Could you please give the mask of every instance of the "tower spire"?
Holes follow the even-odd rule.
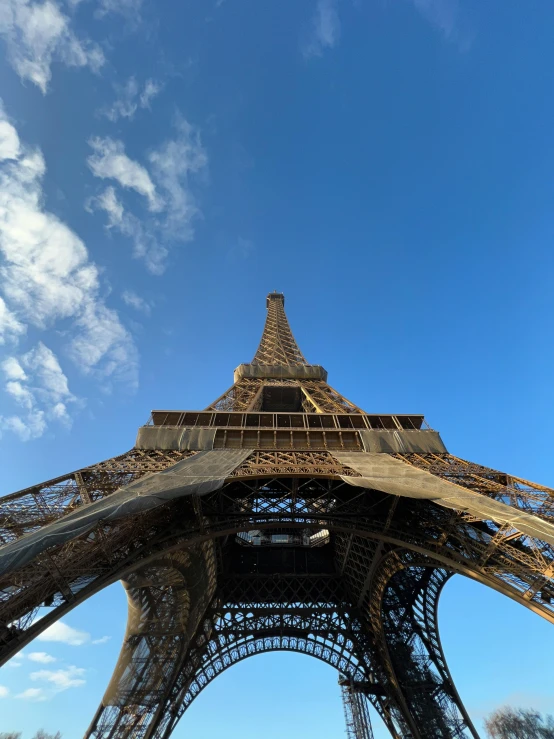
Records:
[[[266,300],[267,313],[265,325],[259,346],[251,363],[239,365],[234,374],[235,384],[243,378],[304,379],[327,381],[327,371],[319,365],[313,365],[308,363],[297,344],[290,327],[284,308],[285,295],[275,291],[268,294]]]
[[[309,364],[300,350],[292,333],[284,308],[285,296],[281,293],[274,292],[268,294],[266,301],[267,315],[264,329],[260,343],[252,362],[255,365],[305,366]]]

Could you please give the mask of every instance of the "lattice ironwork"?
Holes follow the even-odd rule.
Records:
[[[350,612],[338,577],[326,575],[268,576],[255,575],[225,579],[204,623],[199,630],[200,635],[210,634],[210,638],[207,642],[200,638],[191,651],[185,668],[179,678],[173,696],[169,696],[167,715],[173,715],[173,725],[169,724],[159,736],[169,736],[174,726],[190,704],[205,687],[222,672],[238,662],[253,655],[274,651],[293,651],[316,657],[353,678],[374,684],[365,647],[365,637],[356,618]]]
[[[243,378],[226,391],[226,392],[210,405],[206,410],[225,411],[243,411],[258,410],[261,399],[260,391],[264,381],[257,379],[247,379]]]
[[[362,410],[335,390],[324,381],[314,380],[274,380],[242,378],[205,410],[240,412],[261,410],[262,396],[261,392],[264,387],[275,387],[280,385],[299,386],[303,394],[302,411],[306,413],[363,413]]]
[[[0,498],[0,545],[6,544],[55,521],[82,506],[104,497],[150,473],[159,472],[194,454],[192,451],[144,450],[133,448],[129,452]]]
[[[308,364],[297,344],[291,331],[289,323],[284,310],[284,296],[279,293],[268,294],[267,301],[267,314],[265,326],[260,344],[251,363],[254,364],[292,366],[306,365]]]
[[[363,689],[356,681],[341,674],[339,681],[340,685],[346,724],[346,734],[348,739],[373,739],[373,734],[369,712],[368,702],[364,694]]]
[[[378,638],[390,679],[397,693],[396,706],[392,713],[399,728],[407,721],[411,733],[424,726],[430,736],[445,736],[460,739],[471,737],[478,739],[478,735],[456,691],[446,664],[438,633],[437,620],[438,599],[444,583],[452,575],[448,571],[423,566],[409,567],[411,554],[396,551],[382,559],[375,573],[373,598],[370,608],[379,625]],[[403,705],[404,711],[398,709]]]
[[[437,505],[432,500],[397,496],[348,484],[361,475],[335,458],[345,444],[325,448],[324,414],[338,414],[349,423],[346,433],[375,435],[380,425],[365,428],[360,409],[330,387],[321,368],[307,364],[295,342],[284,313],[282,295],[268,298],[268,320],[255,360],[208,410],[240,412],[240,460],[226,479],[159,502],[152,510],[96,519],[86,530],[42,548],[30,561],[0,571],[0,665],[56,620],[110,583],[123,579],[129,599],[129,622],[122,651],[111,684],[86,735],[98,739],[167,739],[186,709],[203,688],[223,670],[253,654],[281,649],[306,653],[332,664],[353,686],[347,716],[351,732],[371,701],[395,739],[469,739],[478,737],[448,671],[437,628],[437,605],[444,581],[457,572],[494,588],[554,623],[554,550],[550,544],[508,525]],[[233,452],[216,448],[222,429],[188,432],[186,423],[172,437],[175,447],[186,437],[188,448],[136,450],[0,499],[0,554],[38,532],[48,532],[67,517],[110,505],[114,493],[150,474],[146,481],[169,478],[161,473]],[[554,521],[553,490],[443,453],[392,453],[397,459],[546,522]],[[278,413],[281,396],[289,419],[300,412],[306,433],[275,431],[275,448],[253,448],[247,412],[260,412],[259,446],[269,438],[263,427],[262,413]],[[383,424],[383,434],[420,434],[421,416],[406,432],[400,423]],[[362,723],[355,736],[370,737]],[[202,440],[203,446],[190,446],[190,439]],[[199,452],[208,456],[185,461]],[[170,411],[168,419],[184,414]]]
[[[304,393],[312,408],[306,408],[306,412],[331,413],[363,413],[362,410],[335,390],[325,382],[308,380],[302,382],[301,386]]]
[[[264,477],[268,475],[287,476],[311,476],[320,475],[328,477],[345,475],[350,476],[360,476],[357,472],[346,466],[341,464],[328,452],[323,451],[313,452],[296,451],[256,450],[251,454],[249,458],[232,473],[232,477]]]
[[[314,478],[276,478],[270,495],[263,490],[268,481],[255,479],[234,483],[198,501],[196,508],[187,501],[181,501],[174,507],[183,508],[183,517],[176,526],[168,506],[147,516],[138,515],[116,525],[100,524],[97,531],[103,535],[83,537],[49,552],[49,557],[58,572],[63,574],[66,591],[80,591],[84,581],[91,582],[111,571],[125,559],[129,550],[129,534],[135,532],[138,542],[144,531],[145,545],[153,546],[162,529],[168,538],[193,537],[203,530],[212,537],[228,530],[236,531],[292,523],[312,528],[326,524],[343,529],[411,545],[432,556],[440,556],[445,564],[501,589],[506,589],[517,599],[526,598],[526,604],[552,621],[554,609],[542,592],[550,583],[553,559],[547,547],[529,537],[515,537],[493,522],[475,522],[465,514],[441,509],[430,503],[406,499],[400,500],[374,491],[371,495],[338,481]],[[49,577],[41,563],[35,563],[0,581],[2,606],[10,623],[18,616],[19,607],[53,598],[64,600],[53,574]],[[206,520],[201,527],[196,518],[199,509]]]
[[[554,491],[550,488],[458,458],[450,454],[398,454],[397,457],[448,481],[500,501],[509,505],[547,520],[554,518]]]

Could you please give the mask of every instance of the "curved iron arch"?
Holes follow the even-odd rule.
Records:
[[[467,532],[463,544],[473,548],[476,552],[468,551],[469,556],[463,557],[454,549],[439,550],[435,540],[419,541],[413,532],[395,531],[391,526],[384,534],[382,521],[356,519],[354,526],[351,519],[336,514],[330,515],[320,510],[314,522],[313,511],[309,516],[304,513],[300,522],[287,520],[287,525],[313,529],[325,527],[332,531],[372,538],[397,547],[408,548],[424,557],[431,557],[440,566],[452,569],[497,590],[554,623],[554,604],[539,601],[536,595],[544,581],[552,576],[547,574],[552,568],[551,560],[545,559],[544,566],[532,551],[528,554],[511,546],[508,535],[505,542],[500,529],[487,534],[477,529],[460,514],[447,513],[435,506],[435,513],[452,529],[458,526],[458,538],[463,530]],[[1,658],[2,663],[64,614],[104,587],[126,576],[131,572],[155,560],[163,553],[167,555],[203,541],[231,535],[254,528],[272,528],[283,523],[282,517],[269,515],[252,516],[245,522],[239,522],[236,517],[218,521],[216,526],[197,525],[184,529],[166,510],[159,512],[158,519],[163,523],[145,544],[120,561],[107,562],[94,579],[77,588],[70,599],[64,599],[49,615],[34,624],[31,617],[37,598],[31,594],[29,600],[34,603],[27,607],[24,599],[16,592],[17,609],[6,615],[6,622],[14,622],[24,613],[31,614],[25,619],[31,624],[2,649]],[[45,568],[42,581],[50,580],[49,589],[42,585],[41,598],[52,598],[59,589],[58,580]],[[90,572],[90,557],[83,556],[81,566]],[[486,557],[487,568],[480,567],[479,556]],[[109,530],[104,536],[109,545]],[[517,578],[512,574],[518,567]],[[502,579],[505,570],[508,576]]]
[[[162,556],[170,559],[179,551],[212,540],[254,528],[273,528],[281,526],[317,529],[323,526],[331,531],[380,542],[387,548],[410,549],[411,565],[431,561],[433,565],[461,572],[498,590],[554,621],[551,608],[537,600],[536,577],[545,578],[547,567],[538,574],[532,551],[527,553],[524,547],[513,547],[500,527],[487,531],[485,525],[467,519],[463,514],[440,511],[431,503],[423,505],[418,501],[418,512],[429,516],[443,538],[439,542],[430,531],[426,537],[414,527],[404,530],[384,525],[384,521],[359,506],[360,498],[369,499],[367,494],[351,495],[349,499],[355,503],[349,508],[326,507],[323,493],[316,509],[312,506],[285,513],[279,510],[258,511],[242,517],[235,515],[218,519],[212,524],[210,520],[211,507],[218,504],[218,496],[229,494],[226,489],[195,502],[198,506],[191,518],[190,500],[160,512],[158,529],[150,518],[150,534],[141,551],[134,551],[101,577],[77,591],[72,600],[57,608],[50,618],[50,623],[93,593],[113,581],[156,562]],[[330,496],[345,483],[319,479],[313,481],[327,489]],[[518,579],[513,579],[514,568],[508,571],[512,579],[502,580],[498,575],[506,565],[515,563],[519,566]],[[256,495],[260,494],[259,490],[271,484],[272,479],[250,480],[250,489],[257,486]],[[28,641],[49,624],[43,620],[28,632]],[[88,542],[85,536],[76,551],[82,558]],[[104,544],[110,544],[110,532],[108,528]],[[522,592],[524,587],[532,594],[524,599]],[[187,514],[181,518],[174,514],[179,511]],[[59,587],[54,578],[52,588]],[[190,523],[183,527],[183,520]],[[14,648],[21,648],[21,641]],[[391,497],[380,494],[383,499]]]
[[[202,665],[201,670],[196,674],[187,691],[186,697],[183,701],[183,710],[187,709],[198,696],[215,678],[234,665],[251,657],[267,653],[280,651],[285,652],[299,653],[316,658],[355,680],[364,681],[367,676],[361,668],[353,668],[351,662],[343,656],[341,652],[333,647],[323,644],[317,640],[309,637],[305,638],[283,635],[267,635],[246,637],[242,640],[238,640],[221,652],[216,650],[210,657],[209,661]]]

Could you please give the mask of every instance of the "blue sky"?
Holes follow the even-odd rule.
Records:
[[[1,494],[126,451],[152,408],[203,408],[232,383],[232,368],[253,356],[264,322],[264,295],[273,288],[286,293],[288,314],[300,346],[310,361],[326,366],[332,384],[369,412],[423,412],[454,454],[554,486],[551,451],[553,329],[554,145],[554,8],[549,3],[457,0],[209,0],[180,3],[164,0],[5,0],[0,7],[0,370]],[[87,725],[115,663],[124,627],[125,602],[118,584],[92,599],[0,673],[0,730],[61,729],[66,739],[79,736]],[[549,664],[554,660],[554,638],[542,619],[458,577],[447,586],[440,613],[444,644],[457,685],[476,721],[504,701],[554,711]],[[265,736],[338,736],[344,727],[334,671],[304,656],[272,655],[250,659],[221,676],[193,705],[174,736],[232,736],[257,731],[272,712]],[[518,639],[506,653],[506,639]]]

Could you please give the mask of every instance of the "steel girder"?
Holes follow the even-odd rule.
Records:
[[[256,654],[280,650],[300,652],[327,662],[350,680],[365,686],[365,691],[395,736],[461,739],[476,735],[456,693],[445,665],[436,627],[436,602],[443,583],[448,576],[444,571],[421,568],[400,571],[397,565],[403,558],[396,553],[394,557],[385,555],[375,573],[377,589],[383,580],[383,573],[396,573],[387,585],[378,621],[388,626],[391,586],[396,590],[398,576],[409,573],[402,603],[412,608],[416,618],[403,621],[400,639],[410,646],[419,638],[427,650],[403,649],[400,664],[411,680],[398,683],[395,672],[399,664],[391,645],[398,647],[397,632],[388,628],[382,644],[383,631],[372,634],[372,626],[349,601],[343,578],[336,576],[263,577],[255,576],[224,578],[186,651],[173,649],[171,634],[166,636],[169,649],[157,648],[164,654],[170,652],[174,658],[174,668],[167,671],[173,678],[145,699],[145,686],[154,685],[159,666],[155,661],[150,664],[150,675],[140,674],[140,681],[126,681],[126,692],[121,703],[102,705],[86,737],[92,739],[121,739],[131,734],[138,739],[168,739],[179,720],[197,695],[217,676],[234,664]],[[362,718],[366,697],[358,696],[355,705]],[[430,672],[429,665],[440,665],[440,679]]]
[[[160,557],[149,565],[132,572],[124,582],[128,600],[128,623],[121,652],[107,691],[86,735],[106,739],[114,737],[144,737],[167,693],[173,684],[188,647],[213,596],[217,580],[214,543],[208,541],[168,557]]]
[[[204,622],[199,630],[199,637],[191,649],[186,662],[173,690],[167,697],[166,708],[163,712],[165,719],[152,737],[168,738],[178,721],[195,698],[217,676],[234,664],[256,654],[274,651],[292,651],[306,654],[319,659],[355,678],[369,681],[374,679],[362,642],[365,638],[358,622],[352,615],[344,599],[344,592],[340,578],[333,576],[304,575],[293,577],[235,576],[224,578]]]
[[[0,581],[0,612],[5,626],[0,638],[0,658],[4,660],[51,622],[89,595],[140,565],[142,560],[168,548],[176,549],[199,538],[209,538],[254,528],[267,528],[287,522],[311,528],[330,528],[388,542],[434,557],[444,565],[489,585],[514,598],[550,620],[554,620],[554,608],[548,597],[554,560],[548,546],[488,522],[470,520],[465,514],[446,511],[424,501],[399,500],[380,493],[354,492],[345,484],[333,480],[305,479],[297,481],[300,492],[291,508],[291,494],[286,480],[275,479],[280,492],[265,499],[258,480],[239,481],[197,502],[209,520],[200,525],[191,501],[178,502],[172,510],[180,510],[178,521],[167,506],[147,516],[138,515],[116,525],[99,524],[95,533],[49,551],[45,557]],[[54,607],[52,614],[46,621],[30,624],[34,612],[42,603]],[[308,501],[301,496],[308,492],[310,497]]]
[[[443,586],[452,573],[438,567],[410,566],[411,552],[396,550],[384,557],[376,569],[371,605],[380,651],[396,696],[396,704],[391,714],[400,728],[405,724],[413,737],[451,737],[455,739],[478,739],[478,735],[457,692],[447,666],[438,631],[437,614],[439,597]]]
[[[447,572],[461,572],[503,592],[553,621],[553,609],[548,596],[554,562],[549,546],[489,521],[478,521],[464,514],[441,509],[430,502],[395,498],[379,492],[355,489],[336,479],[279,476],[290,469],[290,460],[281,460],[275,452],[275,477],[258,479],[259,465],[228,483],[222,490],[200,499],[180,501],[145,515],[136,516],[115,525],[99,524],[95,532],[52,550],[0,582],[0,614],[5,627],[0,637],[0,653],[4,661],[52,622],[107,584],[123,577],[132,584],[134,573],[164,559],[176,565],[184,550],[245,530],[295,528],[318,531],[326,527],[334,538],[338,571],[350,589],[352,606],[370,614],[371,632],[384,674],[376,678],[389,685],[387,696],[372,700],[394,735],[425,737],[416,726],[429,707],[414,704],[413,674],[429,685],[432,679],[436,703],[447,716],[454,712],[448,736],[464,736],[471,727],[449,679],[428,605],[438,581],[432,577],[424,590],[421,581],[423,567],[437,567]],[[11,539],[61,515],[74,505],[86,505],[87,484],[90,500],[119,486],[123,475],[142,475],[154,466],[165,468],[183,453],[133,453],[59,480],[3,500],[10,509],[3,519]],[[457,475],[464,483],[494,497],[510,498],[511,505],[529,508],[538,515],[550,518],[551,491],[450,457],[433,458],[420,455],[415,462],[439,467],[435,474]],[[169,656],[159,674],[166,676],[157,694],[159,698],[176,685],[172,677],[177,674],[174,655],[187,652],[181,636],[179,648]],[[407,632],[415,654],[424,663],[427,671],[403,672],[399,644],[405,642]],[[403,614],[380,621],[375,611],[380,601],[375,596],[378,575],[383,581],[382,602],[393,604],[392,612]],[[398,573],[382,572],[384,556],[401,559],[401,568],[418,567],[402,582]],[[40,604],[51,607],[50,615],[31,625],[31,618]],[[139,719],[152,725],[152,707]],[[418,595],[410,601],[406,600],[410,586]],[[239,643],[230,653],[239,654],[242,647]]]
[[[284,308],[284,296],[277,293],[268,295],[266,302],[267,310],[266,320],[261,340],[251,364],[289,366],[299,366],[308,364],[299,347],[292,333]]]
[[[269,444],[266,434],[246,460],[216,493],[183,499],[114,522],[100,521],[87,533],[46,550],[27,565],[0,577],[0,665],[63,615],[112,582],[124,580],[129,600],[129,624],[116,672],[88,733],[90,739],[167,739],[184,710],[212,679],[240,659],[272,649],[291,649],[323,659],[359,685],[366,685],[367,695],[396,739],[456,739],[477,737],[448,672],[437,629],[437,604],[444,581],[458,572],[496,589],[554,623],[554,548],[512,527],[441,507],[428,500],[401,498],[348,485],[343,478],[358,475],[333,457],[333,450],[350,450],[339,424],[335,436],[308,434],[301,443],[292,433],[286,445],[281,430]],[[284,310],[284,296],[273,292],[267,299],[268,314],[262,340],[251,365],[236,373],[237,382],[208,408],[213,411],[264,412],[264,396],[295,397],[307,428],[323,414],[364,414],[361,410],[329,385],[322,367],[308,365],[292,334]],[[109,495],[146,474],[165,470],[195,451],[132,450],[128,453],[0,499],[0,546],[15,541]],[[554,518],[554,490],[444,454],[393,455],[434,475],[551,522]],[[259,542],[271,542],[271,534],[281,532],[307,547],[318,546],[332,553],[332,570],[298,574],[294,568],[261,578],[228,569],[232,547],[252,547],[252,531],[262,532]],[[391,416],[386,424],[377,416],[377,428],[397,428]],[[355,709],[360,716],[366,707],[357,693]],[[48,613],[36,620],[41,605]],[[239,447],[247,428],[239,429]]]
[[[300,387],[303,395],[303,413],[362,413],[361,409],[342,395],[323,380],[259,379],[241,378],[206,409],[215,411],[252,412],[260,409],[262,397],[261,392],[264,387],[276,387],[281,386]]]
[[[347,739],[374,739],[368,708],[368,702],[363,692],[355,681],[344,676],[340,676],[339,681],[343,701],[343,705],[345,716]]]
[[[150,588],[148,595],[149,609],[142,619],[139,643],[134,635],[126,637],[124,647],[110,687],[86,735],[92,739],[118,739],[129,736],[141,739],[168,737],[186,709],[203,688],[225,669],[244,658],[267,651],[284,650],[301,652],[318,658],[354,678],[367,681],[371,679],[369,666],[360,651],[359,626],[345,609],[341,580],[335,576],[265,577],[224,577],[202,618],[185,618],[187,624],[195,623],[195,633],[191,638],[178,627],[182,604],[173,600],[174,606],[168,609],[168,597],[159,586],[149,586],[141,570],[140,589]],[[164,574],[156,563],[149,568],[150,578],[163,580]],[[165,616],[167,623],[160,629],[160,623]],[[155,640],[146,646],[145,639]],[[319,595],[314,603],[314,592]]]
[[[405,737],[424,737],[429,736],[458,738],[478,736],[460,699],[448,670],[438,632],[437,616],[439,596],[445,583],[454,571],[439,566],[433,558],[424,558],[409,550],[388,547],[382,542],[371,542],[361,536],[337,536],[336,552],[340,570],[354,601],[367,618],[373,629],[379,664],[383,667],[385,674],[380,676],[381,682],[389,685],[388,695],[382,700],[370,695],[370,700],[393,734]]]

